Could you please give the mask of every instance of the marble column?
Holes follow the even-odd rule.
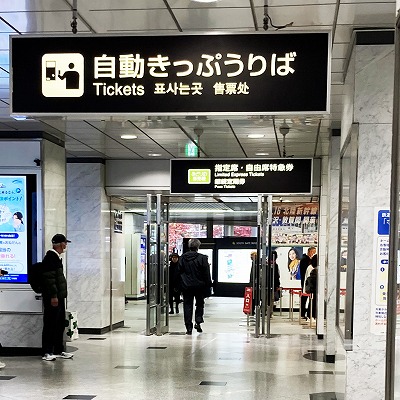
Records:
[[[346,352],[346,383],[345,396],[346,400],[370,400],[383,399],[385,390],[385,335],[374,334],[371,329],[371,319],[372,297],[374,293],[372,278],[374,238],[374,207],[387,207],[389,203],[391,160],[391,133],[393,93],[394,59],[394,45],[359,45],[355,44],[346,83],[352,82],[347,92],[350,96],[347,103],[347,112],[353,108],[353,115],[346,115],[348,122],[350,118],[359,125],[358,139],[356,226],[349,226],[349,235],[355,229],[355,263],[354,286],[353,328],[352,350]],[[343,142],[349,132],[342,123]]]
[[[331,142],[329,154],[329,164],[328,169],[329,173],[328,180],[328,211],[327,242],[325,270],[326,278],[326,318],[325,341],[325,353],[327,361],[334,362],[336,353],[336,309],[337,303],[336,299],[337,283],[337,259],[338,237],[338,207],[340,155],[340,136],[331,137]]]
[[[42,237],[44,253],[48,249],[52,247],[51,238],[57,233],[62,233],[66,235],[66,167],[65,148],[58,145],[47,140],[43,140],[41,146],[41,156],[43,196],[43,211],[44,229]]]
[[[111,315],[114,309],[118,319],[122,318],[124,306],[123,298],[124,294],[119,288],[116,292],[112,292],[112,285],[113,267],[120,272],[120,256],[111,258],[111,224],[113,217],[110,213],[110,198],[105,194],[104,183],[105,165],[100,161],[83,162],[67,163],[67,218],[68,234],[71,241],[68,251],[68,270],[69,292],[68,309],[78,313],[78,324],[81,332],[94,333],[101,333],[110,329],[111,321]],[[121,277],[116,273],[115,279],[118,283]],[[112,323],[121,322],[113,318]],[[113,265],[114,259],[118,263]],[[116,254],[120,254],[116,248]],[[113,240],[117,245],[118,241]]]
[[[328,199],[328,168],[329,162],[328,157],[323,156],[321,160],[321,191],[320,196],[319,219],[318,257],[318,283],[317,306],[317,324],[316,331],[318,336],[322,337],[324,333],[324,317],[325,293],[326,271],[325,267],[326,263],[327,232]]]

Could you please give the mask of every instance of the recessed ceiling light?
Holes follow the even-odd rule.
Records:
[[[266,135],[262,134],[250,134],[246,136],[248,136],[248,138],[262,138]]]
[[[123,134],[122,136],[121,134],[121,139],[136,139],[137,137],[136,135],[130,134]]]
[[[266,152],[258,152],[254,154],[257,156],[267,156],[270,154]]]
[[[159,153],[149,153],[148,156],[154,157],[158,157],[162,155]]]

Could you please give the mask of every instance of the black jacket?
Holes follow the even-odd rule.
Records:
[[[65,299],[67,296],[67,283],[63,271],[63,267],[61,259],[57,255],[53,250],[48,250],[42,262],[43,270],[42,294],[44,298],[52,298]]]
[[[302,259],[301,257],[299,268],[300,268],[301,282],[301,287],[305,286],[304,285],[304,283],[306,271],[311,262],[311,261],[310,257],[306,254],[303,254]]]
[[[211,289],[212,283],[210,273],[210,269],[207,256],[199,253],[195,251],[189,251],[182,255],[179,261],[179,270],[181,281],[181,286],[182,290],[199,289]]]
[[[170,264],[169,276],[170,284],[170,291],[172,288],[175,292],[180,291],[180,284],[181,284],[180,280],[179,269],[178,271],[179,265],[179,261],[175,263],[171,261]]]

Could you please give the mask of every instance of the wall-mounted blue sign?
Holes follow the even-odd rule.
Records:
[[[377,224],[378,231],[378,235],[389,235],[390,221],[390,211],[388,210],[379,210],[378,213],[378,226]]]

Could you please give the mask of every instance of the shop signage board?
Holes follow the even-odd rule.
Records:
[[[194,193],[211,194],[312,194],[312,171],[313,163],[311,158],[303,158],[253,159],[247,158],[245,159],[172,159],[170,162],[171,194],[189,194]]]
[[[163,115],[186,114],[235,114],[324,113],[329,113],[330,60],[330,32],[287,33],[257,33],[251,34],[128,36],[113,35],[11,36],[10,43],[11,58],[10,85],[12,93],[11,110],[13,115],[130,114]]]

